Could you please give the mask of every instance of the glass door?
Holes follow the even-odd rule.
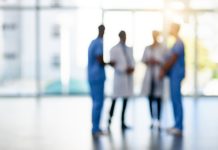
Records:
[[[198,38],[197,42],[198,54],[198,66],[197,70],[198,76],[198,93],[199,95],[208,96],[218,96],[218,90],[217,92],[218,82],[218,30],[217,23],[218,23],[217,19],[218,15],[214,13],[202,13],[197,15],[197,24],[196,29]]]

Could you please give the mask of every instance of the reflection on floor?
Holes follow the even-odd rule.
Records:
[[[165,128],[170,127],[173,123],[173,119],[171,105],[170,101],[164,101],[163,105],[162,122],[163,131],[150,130],[150,119],[147,100],[143,98],[132,99],[128,104],[127,117],[127,123],[134,128],[125,132],[121,132],[120,127],[121,99],[117,104],[111,128],[111,133],[96,140],[92,138],[90,131],[91,126],[90,121],[91,102],[89,97],[71,97],[65,98],[56,97],[52,98],[44,98],[39,101],[32,99],[0,99],[0,150],[84,150],[109,150],[113,149],[118,150],[171,150],[214,150],[218,149],[218,133],[217,129],[218,125],[218,98],[200,98],[197,102],[191,98],[184,98],[185,118],[185,131],[183,137],[174,137],[165,133]],[[110,99],[106,99],[102,119],[102,127],[106,128],[107,117],[108,109],[110,105]]]

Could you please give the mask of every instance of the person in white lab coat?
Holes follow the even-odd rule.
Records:
[[[111,121],[114,112],[114,108],[116,103],[116,99],[119,98],[123,98],[123,104],[121,118],[121,128],[124,130],[129,128],[125,123],[125,114],[128,98],[133,95],[133,75],[135,62],[134,61],[132,48],[126,46],[126,35],[125,31],[120,31],[119,35],[120,41],[120,42],[113,47],[110,52],[110,60],[114,67],[114,77],[112,103],[109,114],[108,125],[108,129],[110,129]]]
[[[143,56],[142,61],[147,67],[143,83],[141,93],[143,96],[147,96],[149,100],[150,112],[152,121],[151,126],[151,128],[153,128],[155,119],[154,114],[153,103],[156,102],[157,109],[155,109],[157,113],[157,126],[159,130],[160,128],[161,108],[161,104],[163,92],[163,79],[160,79],[159,76],[161,66],[164,62],[164,59],[166,52],[167,49],[165,45],[158,42],[158,40],[160,33],[157,31],[153,31],[152,34],[153,39],[153,43],[145,48],[145,50]]]

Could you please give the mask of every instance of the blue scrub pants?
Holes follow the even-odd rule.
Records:
[[[100,131],[100,127],[99,127],[101,115],[102,110],[104,101],[104,81],[100,82],[89,82],[90,87],[90,91],[92,99],[92,133],[96,133],[96,132]]]
[[[170,91],[171,97],[173,108],[175,124],[174,127],[180,130],[183,130],[183,108],[182,104],[181,89],[181,83],[182,79],[179,79],[175,77],[170,77]]]

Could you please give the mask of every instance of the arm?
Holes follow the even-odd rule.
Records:
[[[167,58],[167,54],[169,54],[169,50],[165,44],[162,44],[161,55],[161,57],[159,61],[161,66],[162,65],[167,61],[165,60],[169,59]]]
[[[170,56],[163,65],[161,70],[160,73],[160,78],[164,78],[163,77],[166,73],[167,72],[170,70],[177,60],[180,55],[184,54],[184,45],[182,41],[180,42],[181,41],[177,41],[173,47],[171,51],[172,51],[172,54]]]
[[[172,49],[172,54],[167,61],[163,64],[163,68],[165,71],[169,71],[170,68],[174,65],[178,58],[178,57],[184,53],[184,46],[183,42],[179,42],[180,41],[176,42],[176,43]]]
[[[161,61],[160,61],[156,59],[152,58],[147,61],[147,65],[161,65]]]
[[[98,55],[96,58],[98,62],[102,65],[106,65],[106,64],[103,59],[103,55]]]
[[[127,70],[126,69],[123,65],[120,65],[119,61],[118,63],[119,59],[118,56],[119,58],[118,54],[119,55],[117,52],[117,49],[115,48],[116,49],[112,48],[110,51],[110,64],[113,68],[114,67],[115,70],[119,72],[123,73]]]
[[[111,61],[107,63],[109,64],[108,65],[112,66],[113,68],[115,65],[115,61]]]
[[[144,60],[141,61],[146,65],[160,65],[161,63],[161,62],[153,58],[147,58]]]
[[[153,58],[149,55],[150,51],[149,47],[146,47],[143,55],[142,62],[146,65],[159,65],[161,62],[160,61],[155,59],[156,58]]]
[[[147,56],[147,54],[148,48],[146,47],[143,54],[142,61],[141,59],[142,63],[144,63],[145,65],[149,65],[149,61],[150,62]]]
[[[175,63],[178,58],[178,54],[174,53],[173,53],[169,59],[165,62],[161,68],[160,73],[160,74],[159,78],[162,79],[166,73],[166,71],[167,73],[170,69]]]
[[[167,63],[164,63],[162,67],[166,72],[169,71],[169,70],[175,63],[178,58],[178,55],[175,53],[173,53],[171,57],[165,62]]]
[[[131,62],[131,66],[129,66],[126,70],[127,75],[128,74],[132,74],[134,72],[135,68],[135,61],[133,55],[133,49],[131,48],[128,50],[130,51],[129,55],[130,53]]]
[[[102,41],[98,41],[96,44],[96,51],[95,56],[96,54],[96,59],[100,64],[104,66],[106,63],[104,62],[103,55],[103,45]]]

